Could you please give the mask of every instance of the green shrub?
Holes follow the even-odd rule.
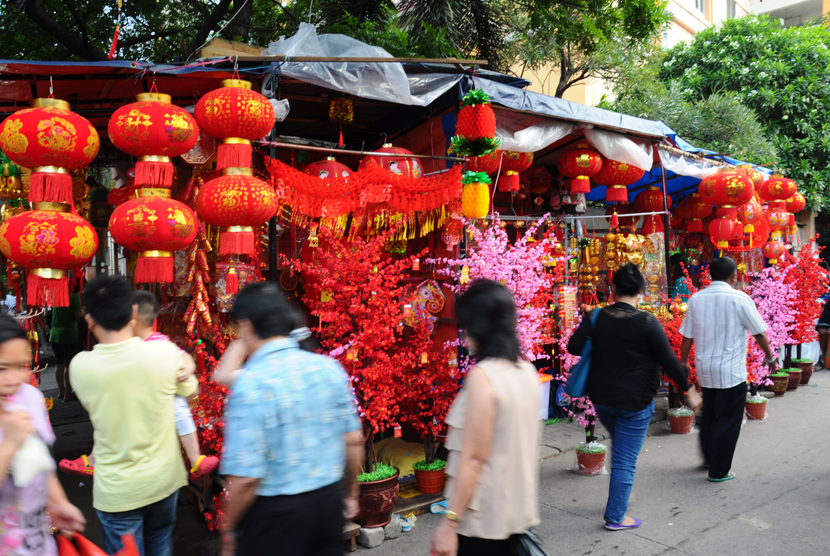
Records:
[[[426,460],[421,460],[412,465],[415,470],[426,471],[437,471],[445,469],[446,465],[446,461],[439,459],[435,459],[433,463],[429,464],[426,463]]]
[[[356,480],[359,482],[371,482],[378,481],[389,478],[395,475],[398,471],[396,468],[383,463],[375,463],[372,472],[365,472],[358,475]]]

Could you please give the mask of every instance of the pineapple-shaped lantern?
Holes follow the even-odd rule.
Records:
[[[496,124],[495,115],[490,102],[489,96],[481,90],[471,90],[464,98],[457,117],[456,134],[451,140],[453,152],[458,155],[476,157],[494,152],[500,146],[501,140],[496,135]]]
[[[465,217],[470,218],[483,218],[489,213],[490,200],[489,187],[492,182],[485,172],[466,172],[462,180],[463,185],[462,196],[462,212]]]

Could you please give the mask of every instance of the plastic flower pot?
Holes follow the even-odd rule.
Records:
[[[781,372],[770,375],[769,379],[773,381],[773,385],[766,387],[774,393],[775,397],[780,397],[784,396],[788,386],[789,382],[789,375],[786,373],[781,373]]]
[[[746,402],[746,413],[749,419],[758,420],[762,420],[765,418],[768,399],[758,396],[757,399],[748,398]]]
[[[792,363],[795,367],[800,368],[802,372],[801,378],[800,385],[804,385],[808,384],[811,377],[814,371],[813,363],[811,359],[793,359]]]
[[[360,512],[355,522],[365,528],[382,527],[388,524],[392,518],[392,513],[398,497],[399,487],[398,481],[400,473],[397,467],[395,474],[391,477],[376,481],[360,482],[359,502]]]
[[[677,434],[688,434],[692,432],[694,424],[694,412],[687,408],[669,409],[668,416],[671,432]]]
[[[444,469],[428,471],[415,469],[414,471],[417,487],[420,492],[424,494],[435,494],[443,492],[446,480],[446,474]]]
[[[801,369],[797,368],[791,368],[783,370],[788,373],[788,382],[787,391],[796,391],[801,381],[802,373]]]
[[[586,475],[597,475],[603,472],[607,450],[603,445],[601,451],[593,442],[591,446],[586,448],[586,445],[581,445],[576,448],[577,463],[579,468],[579,472]]]

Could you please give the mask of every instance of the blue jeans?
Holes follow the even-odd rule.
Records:
[[[617,524],[624,522],[630,494],[634,481],[637,459],[647,433],[654,407],[653,402],[648,407],[638,412],[628,411],[605,405],[595,405],[596,412],[603,426],[609,431],[612,442],[612,463],[608,498],[604,518],[606,522]]]
[[[168,497],[158,502],[137,509],[121,512],[110,512],[96,511],[102,524],[104,537],[104,548],[107,553],[112,555],[122,548],[121,535],[132,534],[135,538],[141,556],[172,556],[172,545],[175,522],[178,490]]]

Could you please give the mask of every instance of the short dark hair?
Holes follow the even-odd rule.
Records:
[[[112,275],[102,275],[87,283],[83,291],[82,298],[84,308],[96,323],[96,324],[109,331],[120,331],[128,325],[133,316],[133,292],[131,287],[124,277]]]
[[[151,326],[158,316],[161,308],[158,298],[155,294],[147,290],[138,290],[134,292],[133,302],[137,307],[137,319],[145,326]]]
[[[644,278],[638,267],[632,263],[627,263],[614,272],[613,280],[612,282],[615,288],[615,294],[625,296],[634,296],[643,293],[646,288],[646,283]]]
[[[264,339],[279,336],[287,337],[296,326],[298,320],[295,310],[288,301],[278,285],[268,282],[258,282],[246,286],[238,294],[232,308],[231,314],[236,322],[246,320],[250,321],[258,337]]]
[[[506,359],[514,362],[518,361],[520,352],[519,343],[516,333],[516,313],[512,295],[506,287],[496,281],[480,279],[475,281],[459,298],[456,307],[457,319],[466,332],[477,344],[476,359],[481,360],[488,358],[497,358]]]
[[[0,344],[3,344],[9,341],[17,339],[28,340],[28,334],[14,318],[4,313],[0,313]]]
[[[726,281],[732,277],[737,271],[737,266],[734,260],[729,257],[721,257],[714,260],[710,263],[710,274],[713,281]]]

